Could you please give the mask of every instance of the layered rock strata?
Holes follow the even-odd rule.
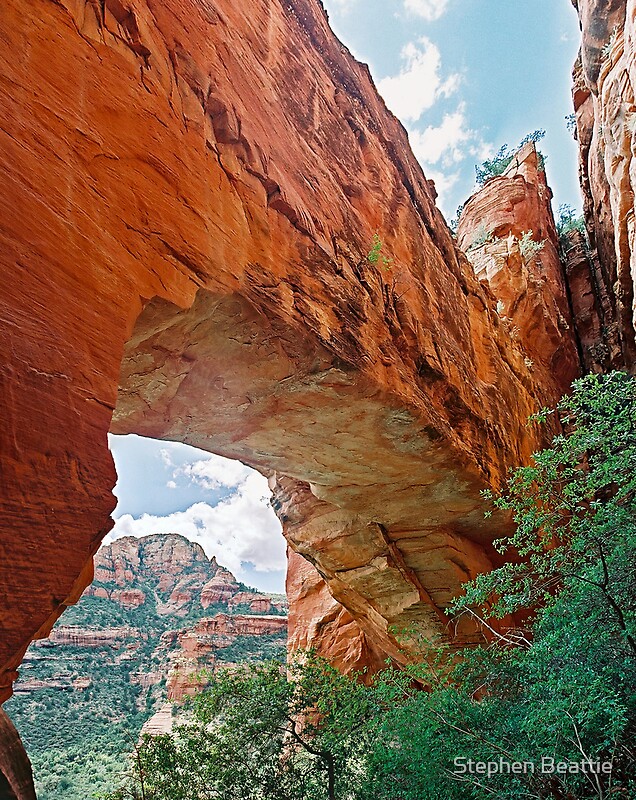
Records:
[[[584,210],[591,246],[588,282],[593,288],[600,319],[600,336],[597,341],[598,359],[604,367],[633,366],[636,352],[635,331],[634,283],[636,276],[636,231],[634,219],[634,191],[636,187],[636,167],[634,157],[636,150],[636,106],[635,97],[636,75],[636,4],[632,0],[573,0],[581,21],[582,41],[579,57],[574,69],[573,95],[576,118],[576,130],[580,151],[580,177],[584,198]]]
[[[502,482],[508,466],[526,460],[538,442],[524,424],[528,414],[556,399],[565,387],[562,375],[531,371],[496,310],[496,297],[475,276],[434,204],[434,192],[411,153],[405,132],[379,99],[365,66],[357,63],[331,32],[319,0],[233,2],[193,0],[5,0],[0,11],[0,75],[5,113],[0,138],[0,259],[8,279],[1,294],[3,415],[0,448],[5,493],[1,508],[0,575],[3,635],[0,640],[0,698],[8,697],[17,666],[31,638],[46,635],[64,606],[75,601],[92,577],[92,556],[110,525],[115,477],[106,437],[108,430],[180,440],[247,463],[269,475],[289,546],[313,564],[321,578],[307,594],[316,644],[342,663],[365,661],[370,650],[404,661],[410,647],[397,641],[393,629],[416,628],[422,635],[449,631],[445,607],[465,579],[493,565],[496,555],[489,544],[505,523],[484,522],[479,490]],[[302,639],[310,620],[297,609],[295,639]],[[382,259],[367,258],[376,233],[382,245]],[[310,597],[327,599],[323,611]]]
[[[178,534],[154,534],[142,537],[122,537],[100,548],[94,559],[94,580],[82,596],[110,599],[127,609],[154,606],[159,615],[182,617],[194,613],[199,615],[212,606],[220,604],[232,609],[238,606],[246,606],[256,613],[269,613],[274,609],[280,612],[285,611],[287,606],[285,599],[279,596],[275,598],[255,591],[246,591],[247,587],[240,584],[231,572],[218,564],[215,557],[208,558],[201,546]],[[67,633],[66,626],[58,625],[48,639],[59,642]],[[118,629],[100,630],[100,635],[117,635]]]

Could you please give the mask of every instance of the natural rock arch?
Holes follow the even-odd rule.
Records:
[[[106,437],[116,408],[113,429],[180,438],[276,473],[276,497],[290,543],[319,567],[337,601],[307,633],[297,626],[294,642],[322,637],[341,663],[365,662],[387,652],[401,659],[387,627],[415,622],[436,629],[445,604],[461,580],[489,564],[492,526],[485,527],[479,509],[479,486],[500,483],[508,465],[528,457],[536,441],[523,424],[528,414],[561,394],[567,377],[536,366],[532,374],[497,317],[494,298],[458,250],[434,201],[435,193],[410,152],[406,133],[376,93],[368,73],[333,36],[318,0],[232,2],[121,0],[5,0],[0,11],[6,120],[1,136],[0,260],[8,277],[1,294],[3,415],[0,461],[6,491],[1,505],[0,583],[3,587],[0,698],[6,700],[20,660],[32,637],[45,635],[66,604],[74,602],[92,577],[92,555],[110,526],[115,477]],[[314,575],[294,584],[298,601],[323,610],[327,594]],[[376,231],[390,263],[366,259]],[[345,629],[357,643],[355,655],[340,633]],[[218,407],[205,404],[210,391]]]

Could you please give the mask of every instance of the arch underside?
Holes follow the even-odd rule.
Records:
[[[464,643],[476,633],[470,626],[451,624],[443,611],[467,579],[492,567],[493,523],[485,521],[476,478],[458,467],[422,409],[397,404],[350,365],[295,327],[286,329],[258,311],[244,298],[199,290],[191,307],[185,311],[159,298],[146,305],[125,348],[117,403],[110,430],[183,442],[248,464],[267,475],[289,547],[316,567],[319,578],[293,560],[288,585],[292,607],[291,646],[313,646],[346,666],[380,666],[388,656],[404,663],[424,638],[451,637]],[[351,617],[339,643],[337,629],[345,609]],[[294,571],[307,573],[299,586]]]
[[[0,57],[5,118],[0,133],[0,262],[7,279],[0,294],[0,382],[3,400],[0,458],[4,491],[0,507],[0,699],[7,699],[22,656],[33,637],[45,636],[66,605],[75,602],[92,577],[92,556],[111,526],[115,474],[107,443],[108,429],[180,440],[252,465],[270,478],[288,544],[318,571],[291,557],[292,644],[317,644],[343,665],[410,657],[391,631],[417,628],[423,635],[448,630],[443,610],[464,579],[491,565],[497,528],[483,519],[479,489],[503,482],[508,466],[526,460],[538,442],[524,420],[563,393],[564,378],[537,362],[532,372],[497,316],[495,299],[457,249],[399,122],[387,111],[368,74],[331,32],[317,0],[232,2],[120,0],[5,0],[0,8]],[[367,259],[376,232],[389,262]],[[460,628],[458,642],[475,633]]]

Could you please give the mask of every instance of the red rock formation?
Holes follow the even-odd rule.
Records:
[[[6,713],[0,708],[0,796],[9,800],[37,800],[33,784],[31,765],[18,733]]]
[[[232,573],[217,564],[216,559],[207,557],[201,546],[178,534],[154,534],[140,538],[123,537],[100,549],[95,557],[95,580],[85,591],[84,595],[111,599],[126,608],[135,608],[143,605],[151,594],[159,614],[185,616],[190,611],[220,603],[235,606],[244,602],[256,613],[270,613],[273,603],[267,595],[243,592]]]
[[[575,0],[583,31],[580,54],[574,69],[573,95],[580,152],[580,177],[584,198],[584,209],[592,250],[590,277],[587,282],[593,287],[602,330],[597,345],[605,367],[632,366],[636,355],[635,335],[634,286],[636,271],[636,228],[634,222],[634,194],[636,183],[633,153],[636,147],[636,112],[634,58],[636,51],[636,9],[632,0]]]
[[[239,593],[240,588],[234,576],[226,569],[220,568],[212,579],[206,583],[201,592],[201,603],[204,608],[208,608],[210,605],[218,603],[226,603]]]
[[[0,460],[6,492],[0,511],[4,534],[0,562],[4,629],[0,649],[0,698],[7,698],[21,656],[33,636],[45,636],[65,605],[74,602],[92,577],[91,558],[109,527],[115,477],[106,438],[109,429],[186,441],[252,465],[271,477],[290,546],[314,563],[332,594],[374,648],[403,659],[390,627],[417,626],[425,633],[445,630],[444,607],[464,579],[492,563],[496,525],[483,519],[479,489],[502,481],[508,466],[526,459],[537,443],[525,426],[526,415],[556,398],[562,385],[550,375],[534,378],[493,308],[493,300],[455,245],[401,127],[375,92],[369,74],[332,35],[319,0],[289,0],[284,3],[187,0],[4,0],[0,13],[4,122],[0,137],[0,260],[9,279],[1,292],[3,421],[0,431]],[[387,269],[366,259],[376,231],[391,262]],[[349,659],[345,639],[339,639],[340,661]]]
[[[166,646],[173,647],[176,643],[180,649],[171,654],[174,664],[168,676],[167,685],[168,697],[170,701],[179,702],[185,697],[191,695],[200,690],[206,679],[201,676],[201,670],[212,670],[216,664],[215,651],[232,644],[238,636],[259,636],[281,633],[287,631],[287,618],[282,616],[233,615],[218,614],[213,617],[201,619],[195,626],[186,630],[170,632],[163,635],[162,640]]]
[[[252,612],[259,614],[269,614],[273,606],[271,599],[251,592],[239,592],[228,600],[228,608],[233,609],[241,605],[247,605]]]
[[[513,343],[517,345],[527,367],[529,380],[544,384],[549,383],[551,375],[558,381],[560,392],[565,393],[581,369],[559,249],[559,243],[551,207],[552,194],[534,143],[529,142],[516,153],[513,160],[501,176],[490,179],[483,188],[467,201],[460,218],[457,233],[459,243],[473,265],[477,277],[487,283],[495,298],[497,312],[506,323]]]
[[[123,590],[115,590],[110,595],[106,595],[126,608],[133,608],[142,606],[146,601],[146,595],[141,589],[125,589]],[[99,588],[95,590],[95,596],[103,596],[105,595],[98,594]]]
[[[49,646],[59,644],[93,648],[99,647],[120,646],[123,641],[132,637],[144,637],[144,633],[129,627],[106,628],[100,629],[86,629],[75,626],[58,625],[51,632],[43,645]]]

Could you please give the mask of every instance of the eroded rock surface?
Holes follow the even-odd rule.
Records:
[[[33,785],[31,765],[19,735],[15,727],[4,710],[0,709],[0,795],[8,800],[37,800]]]
[[[491,566],[496,557],[489,543],[501,530],[483,519],[479,489],[501,483],[509,465],[525,461],[537,444],[524,422],[530,412],[557,399],[561,377],[531,371],[496,311],[496,298],[457,249],[401,127],[377,95],[368,73],[333,36],[318,0],[205,3],[201,0],[5,0],[0,9],[0,77],[5,114],[0,139],[0,259],[8,279],[1,295],[3,412],[0,443],[4,487],[0,568],[2,616],[0,699],[7,697],[20,660],[32,636],[45,636],[66,604],[74,602],[92,577],[92,556],[109,527],[115,477],[105,435],[111,430],[180,440],[250,464],[269,476],[289,544],[316,567],[306,595],[326,600],[311,606],[312,620],[297,612],[292,640],[311,640],[341,664],[370,660],[370,651],[407,659],[391,628],[415,627],[425,634],[448,631],[444,608],[465,579]],[[367,259],[376,231],[388,262]]]
[[[530,141],[520,149],[502,175],[490,179],[483,188],[468,200],[461,215],[457,231],[458,243],[467,254],[479,279],[487,284],[495,296],[497,312],[506,327],[513,344],[522,355],[530,380],[545,385],[553,381],[558,383],[562,393],[566,392],[580,371],[580,360],[557,234],[551,206],[552,193],[547,183],[543,164],[534,144]]]
[[[632,366],[636,354],[635,335],[634,283],[636,276],[636,230],[634,218],[634,192],[636,185],[635,139],[636,123],[635,87],[636,83],[636,3],[632,0],[579,0],[574,3],[578,10],[583,33],[580,55],[574,69],[573,94],[580,154],[580,178],[584,196],[584,210],[592,247],[590,276],[600,314],[601,332],[599,355],[605,367]]]

